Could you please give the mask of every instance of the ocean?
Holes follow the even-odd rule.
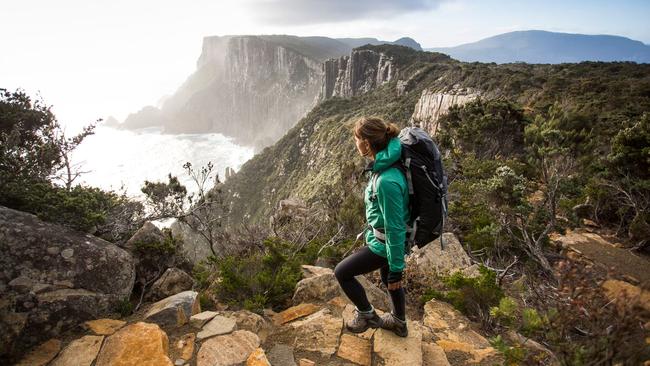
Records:
[[[236,170],[254,155],[254,149],[234,144],[229,138],[217,133],[201,134],[163,134],[160,128],[151,128],[136,130],[120,130],[109,127],[100,126],[95,129],[95,134],[86,138],[71,154],[71,161],[78,166],[79,170],[85,172],[74,182],[122,193],[122,186],[129,197],[141,200],[144,196],[140,190],[146,180],[168,182],[168,174],[175,176],[184,184],[190,193],[198,191],[196,185],[186,173],[182,166],[189,161],[195,169],[199,169],[211,162],[214,166],[213,171],[223,182],[226,166]]]

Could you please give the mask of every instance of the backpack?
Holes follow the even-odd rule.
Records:
[[[402,147],[401,159],[393,165],[402,171],[406,177],[409,193],[409,205],[410,217],[407,230],[409,250],[414,244],[420,248],[440,237],[441,248],[444,249],[444,244],[442,238],[443,229],[448,207],[447,195],[448,181],[443,168],[441,155],[436,145],[426,131],[418,127],[406,127],[400,132],[399,137]],[[373,229],[376,236],[385,237],[382,230]],[[376,176],[372,183],[373,195],[376,191]]]

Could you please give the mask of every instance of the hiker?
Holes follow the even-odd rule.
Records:
[[[409,218],[409,193],[405,176],[394,164],[399,161],[402,147],[398,138],[400,131],[396,125],[374,117],[362,117],[356,122],[353,132],[357,150],[363,156],[372,159],[369,169],[373,174],[365,191],[364,197],[366,216],[369,228],[363,232],[366,245],[358,251],[342,260],[335,268],[335,275],[341,287],[347,296],[356,306],[353,319],[346,323],[346,328],[353,333],[361,333],[371,327],[375,328],[379,327],[390,330],[399,336],[406,337],[408,333],[406,322],[405,305],[405,293],[401,283],[405,264],[404,260],[407,225]],[[364,289],[354,276],[371,272],[379,268],[382,281],[388,289],[394,310],[379,317],[368,300]]]

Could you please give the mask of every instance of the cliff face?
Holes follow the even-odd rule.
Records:
[[[398,73],[397,68],[392,59],[392,58],[383,53],[365,49],[356,49],[348,56],[344,56],[340,58],[327,60],[323,65],[323,84],[321,92],[321,99],[328,99],[332,97],[350,97],[365,93],[394,79]]]
[[[439,117],[446,113],[452,105],[463,105],[477,98],[479,93],[470,88],[458,90],[458,89],[448,92],[439,92],[429,89],[425,89],[422,93],[417,103],[413,114],[410,120],[411,124],[418,125],[427,131],[433,136],[437,133],[439,126],[438,121]]]
[[[305,38],[286,36],[222,36],[224,37],[205,37],[201,54],[197,62],[197,70],[164,104],[159,113],[153,113],[150,107],[127,118],[123,127],[134,128],[156,125],[163,125],[168,133],[191,133],[218,132],[233,137],[241,144],[262,148],[275,142],[315,104],[321,88],[322,78],[322,60],[349,52],[349,47],[335,40],[323,38]]]

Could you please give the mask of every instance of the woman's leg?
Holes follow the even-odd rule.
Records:
[[[376,270],[387,264],[387,259],[374,253],[365,245],[361,250],[343,259],[336,267],[334,271],[336,277],[341,287],[350,300],[353,302],[360,311],[365,312],[370,311],[372,308],[367,298],[364,288],[355,278],[355,276]]]
[[[398,288],[400,289],[394,290],[388,290],[390,296],[392,301],[393,309],[393,314],[401,320],[405,320],[405,292],[403,287]],[[387,282],[389,267],[386,265],[380,268],[380,273],[382,281],[387,288],[388,286],[388,280]]]

